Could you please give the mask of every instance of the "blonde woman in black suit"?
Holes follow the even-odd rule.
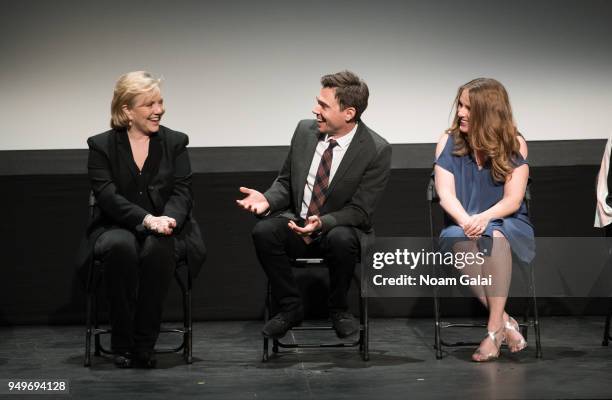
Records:
[[[111,345],[117,367],[129,367],[134,364],[146,367],[155,367],[154,347],[159,333],[164,300],[179,256],[185,257],[193,277],[204,263],[205,249],[197,223],[191,217],[192,204],[191,171],[187,148],[188,136],[159,125],[165,110],[159,81],[143,70],[122,75],[116,83],[111,108],[111,130],[89,138],[87,142],[89,147],[88,174],[97,205],[95,214],[87,230],[88,252],[86,259],[94,256],[103,262],[108,291],[112,330]]]

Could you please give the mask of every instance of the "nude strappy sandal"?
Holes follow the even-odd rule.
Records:
[[[472,355],[472,361],[477,362],[486,362],[493,361],[499,358],[500,354],[501,345],[505,339],[505,328],[503,325],[498,331],[492,332],[491,331],[487,332],[487,336],[485,339],[489,338],[495,346],[497,350],[494,354],[493,352],[486,354],[483,353],[480,346],[476,350]]]
[[[521,338],[514,340],[510,340],[510,338],[506,333],[505,338],[505,343],[513,354],[527,348],[528,344],[521,333],[519,329],[519,325],[517,321],[513,318],[509,316],[509,320],[505,322],[504,326],[505,330],[512,331],[518,334]]]

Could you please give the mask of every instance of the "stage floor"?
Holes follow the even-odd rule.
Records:
[[[556,317],[541,319],[543,352],[543,360],[535,359],[535,342],[529,341],[530,346],[520,354],[512,355],[504,348],[502,357],[496,362],[481,364],[470,362],[472,347],[449,349],[443,360],[436,360],[433,347],[433,324],[431,319],[373,319],[371,323],[370,362],[362,362],[356,348],[347,349],[287,351],[262,364],[261,321],[194,323],[194,364],[186,365],[178,354],[159,355],[158,369],[152,370],[133,369],[123,370],[116,369],[109,358],[94,356],[92,368],[83,368],[84,328],[79,326],[0,327],[0,379],[37,380],[69,379],[71,392],[70,398],[85,399],[126,399],[135,398],[158,399],[322,399],[435,399],[439,398],[506,399],[612,398],[612,347],[601,347],[603,317]],[[479,341],[486,333],[482,329],[455,329],[452,334],[445,334],[448,339],[461,337]],[[333,332],[307,334],[334,339]],[[159,344],[173,342],[166,334]],[[27,398],[7,394],[6,398]]]

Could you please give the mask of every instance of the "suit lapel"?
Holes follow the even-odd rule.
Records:
[[[363,123],[360,123],[354,137],[349,146],[328,188],[326,196],[326,200],[329,198],[337,182],[342,180],[343,177],[348,170],[355,159],[364,147],[365,135],[365,127]]]
[[[129,141],[127,134],[127,131],[117,131],[118,152],[123,160],[123,162],[128,168],[133,178],[136,178],[138,173],[136,165],[133,158]]]
[[[316,131],[307,136],[305,146],[301,149],[296,149],[300,153],[296,155],[297,163],[297,167],[296,169],[298,173],[296,181],[297,189],[297,194],[296,198],[297,204],[295,204],[297,214],[299,214],[303,200],[304,188],[305,187],[308,174],[315,153],[316,147],[319,141],[319,135]]]
[[[150,139],[149,150],[147,158],[145,164],[149,168],[149,172],[151,176],[157,176],[159,168],[161,163],[162,153],[162,143],[163,139],[159,131],[151,135]],[[143,167],[144,170],[144,164]]]

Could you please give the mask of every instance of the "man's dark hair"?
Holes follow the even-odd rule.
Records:
[[[321,85],[325,88],[335,88],[335,96],[339,103],[341,111],[351,106],[356,109],[355,121],[358,121],[368,105],[369,90],[367,84],[352,72],[346,70],[333,74],[324,75],[321,79]]]

